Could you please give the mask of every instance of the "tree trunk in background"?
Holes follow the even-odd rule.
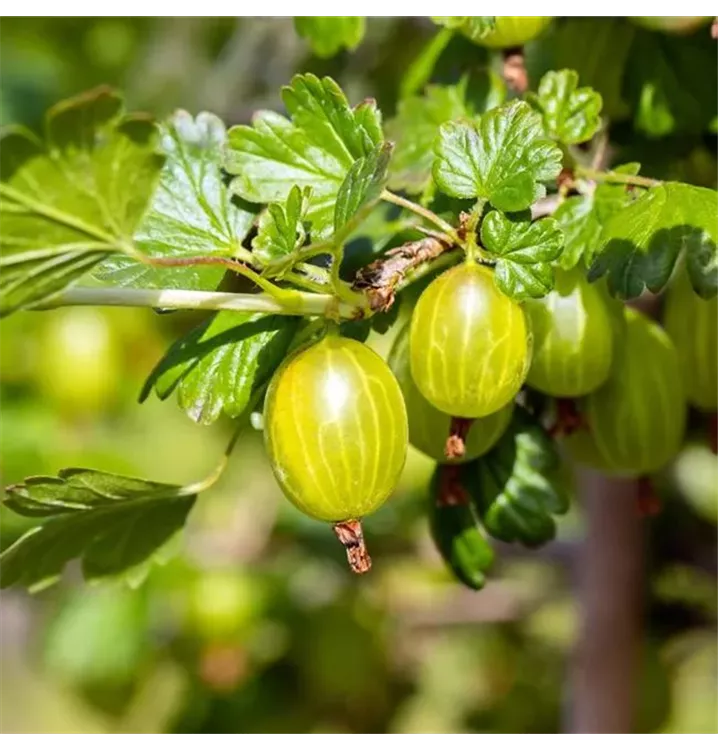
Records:
[[[637,481],[611,479],[595,472],[584,471],[580,473],[579,488],[585,513],[586,535],[579,557],[577,571],[577,594],[580,611],[580,622],[570,678],[568,701],[567,731],[571,733],[629,733],[633,729],[636,700],[636,680],[640,649],[643,593],[644,521],[638,513]]]

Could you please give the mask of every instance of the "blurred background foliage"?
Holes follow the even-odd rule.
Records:
[[[422,506],[433,465],[413,450],[396,497],[365,524],[376,567],[366,579],[351,577],[333,534],[285,503],[268,469],[259,434],[250,430],[242,439],[221,482],[201,497],[176,555],[138,588],[83,585],[75,568],[60,584],[36,596],[3,591],[0,615],[0,729],[4,732],[559,732],[569,693],[565,677],[578,622],[573,572],[583,531],[580,506],[562,520],[558,539],[543,550],[529,553],[504,545],[490,582],[479,595],[459,587],[444,569],[430,543]],[[373,95],[389,119],[409,75],[422,83],[422,68],[412,65],[436,31],[428,18],[368,18],[366,35],[357,50],[319,59],[296,33],[292,19],[4,18],[0,24],[0,122],[40,126],[43,111],[57,100],[104,82],[124,89],[130,107],[162,116],[177,108],[214,111],[229,123],[246,122],[257,108],[280,108],[279,88],[300,70],[335,76],[353,102]],[[225,422],[206,429],[193,424],[171,401],[135,403],[145,377],[171,342],[199,320],[195,314],[156,315],[151,310],[78,309],[16,315],[0,323],[1,484],[76,464],[179,483],[200,479],[215,465],[231,429]],[[716,51],[706,27],[686,36],[670,36],[636,27],[624,19],[561,19],[526,51],[532,80],[549,68],[570,66],[604,95],[616,161],[641,160],[646,174],[716,187]],[[692,440],[658,484],[664,512],[646,521],[650,538],[645,589],[645,645],[641,659],[638,732],[716,732],[716,540],[718,470],[698,419]],[[486,51],[457,36],[440,55],[432,80],[449,82],[490,64]],[[0,544],[7,547],[23,530],[22,519],[1,513]],[[392,332],[369,339],[381,354],[389,350]]]

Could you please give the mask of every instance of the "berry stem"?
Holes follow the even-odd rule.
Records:
[[[369,571],[371,567],[371,559],[365,545],[362,526],[360,520],[350,520],[333,524],[333,529],[337,537],[345,549],[349,565],[352,571],[357,574],[363,574]]]
[[[449,459],[461,459],[465,454],[466,450],[465,441],[472,424],[474,420],[469,418],[455,417],[451,418],[450,432],[445,445],[445,456]]]

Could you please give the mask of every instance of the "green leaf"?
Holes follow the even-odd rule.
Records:
[[[148,378],[140,396],[140,402],[144,401],[153,389],[163,401],[176,389],[179,405],[191,419],[202,424],[211,424],[223,413],[232,418],[240,417],[253,402],[256,394],[266,386],[274,371],[287,353],[298,324],[298,318],[250,313],[222,311],[218,313],[173,344]]]
[[[600,113],[602,106],[602,99],[599,93],[589,87],[578,87],[578,74],[573,70],[549,71],[541,80],[537,94],[530,95],[529,101],[541,113],[547,133],[553,138],[565,144],[577,144],[590,140],[600,126]]]
[[[315,55],[321,58],[328,58],[334,56],[342,49],[354,50],[361,42],[364,36],[366,23],[364,17],[337,17],[295,17],[294,21],[296,30],[299,35],[308,41]]]
[[[391,190],[404,190],[410,194],[423,193],[431,179],[431,171],[434,158],[432,149],[441,125],[446,122],[468,116],[472,114],[466,102],[466,89],[467,79],[463,79],[460,83],[454,86],[428,86],[423,96],[415,96],[399,102],[397,116],[387,123],[387,136],[397,144],[391,164],[389,183]]]
[[[710,298],[718,293],[718,255],[715,247],[718,237],[717,191],[680,183],[668,182],[651,188],[637,199],[612,216],[605,224],[598,252],[587,277],[592,281],[606,274],[610,293],[625,300],[639,296],[646,288],[655,293],[661,290],[669,280],[680,253],[685,253],[685,262],[693,288],[701,297]]]
[[[257,234],[252,242],[253,254],[264,264],[269,265],[280,261],[303,245],[306,238],[306,234],[303,223],[309,206],[311,194],[311,188],[307,188],[303,191],[296,185],[290,192],[284,206],[280,204],[271,204],[260,217]]]
[[[487,214],[481,226],[481,243],[496,261],[495,280],[498,287],[507,295],[517,300],[544,296],[553,288],[554,280],[551,263],[559,257],[563,246],[563,234],[557,222],[552,218],[545,218],[532,222],[529,212],[509,216],[494,210]]]
[[[568,510],[569,498],[560,475],[561,462],[556,445],[535,417],[522,407],[516,407],[511,423],[495,447],[481,458],[462,466],[462,482],[468,491],[486,530],[495,538],[508,542],[519,542],[531,548],[543,544],[555,536],[556,528],[554,516],[563,514]]]
[[[715,42],[708,33],[685,37],[637,30],[626,72],[626,89],[634,100],[636,128],[652,137],[661,137],[675,132],[700,133],[707,129],[718,108],[718,67],[716,63]]]
[[[474,42],[479,42],[490,34],[495,29],[496,25],[495,17],[432,17],[432,21],[437,24],[459,32]]]
[[[368,155],[359,159],[353,164],[339,190],[336,201],[334,219],[334,231],[336,236],[349,236],[378,202],[388,179],[388,171],[393,145],[386,142],[380,144]]]
[[[590,265],[600,245],[600,239],[603,226],[614,214],[641,194],[643,189],[621,184],[602,183],[597,186],[592,194],[572,196],[561,203],[553,215],[564,233],[564,248],[559,259],[559,266],[568,270],[583,262]],[[634,162],[614,167],[612,171],[619,174],[638,175],[641,166]]]
[[[20,308],[32,306],[61,291],[114,251],[123,252],[132,242],[132,237],[155,187],[163,161],[162,157],[155,153],[157,132],[154,123],[145,117],[124,115],[122,99],[108,88],[101,88],[57,104],[47,112],[43,142],[24,129],[13,129],[4,133],[0,145],[0,317]]]
[[[441,126],[439,137],[435,144],[434,179],[441,190],[452,197],[488,199],[496,208],[507,211],[519,211],[527,208],[547,192],[543,183],[555,179],[561,170],[562,154],[555,144],[544,136],[540,117],[526,102],[514,101],[507,105],[493,109],[481,116],[475,124],[468,122],[449,122]]]
[[[241,206],[228,190],[221,169],[221,158],[226,139],[226,130],[222,121],[212,113],[201,113],[195,118],[180,109],[166,122],[161,125],[161,147],[167,159],[149,209],[134,235],[135,245],[149,257],[231,256],[251,229],[255,214]],[[215,290],[225,273],[223,268],[202,266],[167,268],[152,267],[125,256],[114,255],[100,266],[95,273],[98,278],[114,286],[152,288]]]
[[[370,154],[383,139],[380,114],[373,100],[367,100],[352,110],[339,86],[330,78],[319,79],[311,74],[294,76],[290,86],[283,88],[283,99],[292,121],[274,112],[262,111],[255,115],[252,126],[235,126],[229,132],[229,140],[225,158],[225,169],[235,176],[229,187],[244,200],[259,203],[275,203],[285,201],[294,186],[311,187],[313,198],[307,217],[311,223],[312,241],[330,238],[334,225],[334,208],[340,188],[355,161]]]
[[[30,477],[22,483],[6,488],[5,505],[16,513],[43,520],[0,555],[0,587],[17,584],[36,590],[55,582],[61,575],[65,564],[80,557],[84,576],[88,580],[118,576],[142,564],[183,527],[196,498],[191,489],[87,469],[72,468],[61,471],[57,477],[46,476]]]

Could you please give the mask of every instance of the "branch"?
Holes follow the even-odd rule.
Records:
[[[649,188],[659,185],[661,181],[654,179],[637,175],[624,174],[610,171],[604,171],[596,170],[591,168],[578,166],[575,175],[599,182],[606,182],[633,185]]]
[[[245,294],[184,290],[167,290],[79,287],[72,287],[31,309],[40,310],[64,306],[113,306],[146,307],[167,310],[192,309],[199,310],[222,310],[260,312],[300,316],[319,315],[349,319],[360,319],[370,312],[368,307],[340,302],[332,295],[286,290],[287,294],[281,300],[266,294]]]
[[[432,237],[427,237],[420,240],[404,244],[389,251],[386,255],[360,270],[353,285],[354,289],[364,291],[368,298],[371,311],[387,311],[393,303],[397,292],[410,271],[426,264],[426,273],[434,267],[430,262],[436,259],[452,245]],[[419,277],[414,275],[412,282]]]

